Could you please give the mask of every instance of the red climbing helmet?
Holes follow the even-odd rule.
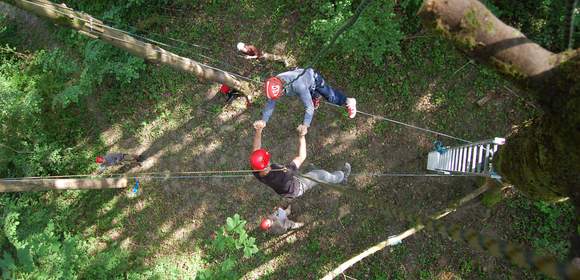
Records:
[[[222,84],[219,91],[221,93],[226,94],[231,91],[230,87],[224,84]]]
[[[105,162],[105,161],[104,157],[100,156],[97,156],[96,159],[96,163],[101,164]]]
[[[258,149],[253,152],[250,157],[250,164],[253,170],[262,170],[266,168],[269,164],[270,160],[270,154],[264,149]]]
[[[277,77],[271,77],[266,80],[265,85],[265,90],[267,98],[270,99],[275,100],[281,97],[284,93],[283,84],[284,84],[282,80]]]
[[[262,220],[260,224],[260,228],[264,231],[268,230],[271,226],[272,225],[272,221],[270,219],[266,218],[262,219]]]

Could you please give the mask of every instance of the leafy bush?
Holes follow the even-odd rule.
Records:
[[[200,280],[217,279],[238,279],[239,275],[235,269],[237,266],[237,261],[240,257],[249,258],[259,251],[255,243],[255,238],[248,235],[245,229],[246,221],[240,218],[238,214],[233,215],[235,216],[226,218],[226,225],[221,227],[217,233],[209,248],[209,262],[213,263],[213,267],[199,271],[196,278]]]
[[[7,195],[0,197],[0,204],[2,208],[0,215],[0,247],[3,253],[0,257],[0,270],[3,279],[107,279],[122,275],[127,268],[128,254],[116,246],[111,246],[104,251],[94,255],[88,254],[96,245],[94,240],[85,238],[78,234],[72,234],[68,232],[68,221],[58,221],[48,218],[54,215],[40,203],[38,194],[25,194],[20,197]]]
[[[371,61],[376,65],[382,65],[385,55],[390,54],[400,55],[399,42],[403,36],[394,12],[394,1],[374,1],[365,10],[351,29],[346,31],[337,41],[336,46],[332,48],[336,56],[352,56],[357,62],[366,59]],[[322,18],[313,21],[310,27],[310,31],[313,36],[313,40],[309,43],[319,48],[324,43],[329,41],[336,31],[353,15],[353,11],[356,7],[351,0],[344,0],[335,2],[325,2],[317,6],[318,12]]]
[[[487,0],[483,2],[491,9],[493,13],[508,24],[520,30],[532,40],[545,47],[554,51],[560,51],[564,49],[567,44],[568,28],[566,21],[566,17],[570,12],[567,0],[546,0],[540,1],[536,0],[512,1]],[[580,26],[580,24],[577,20],[575,25]]]

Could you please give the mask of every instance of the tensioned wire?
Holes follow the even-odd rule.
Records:
[[[402,122],[391,119],[385,117],[372,114],[357,110],[357,113],[382,120],[394,123],[412,128],[423,131],[427,132],[446,137],[457,140],[467,143],[472,143],[474,142],[470,141],[457,137],[447,134],[439,132],[429,129],[420,127]],[[336,107],[341,108],[341,106],[329,102],[323,101],[327,104]]]
[[[250,174],[239,174],[242,173],[249,173],[258,172],[255,170],[215,170],[213,171],[195,171],[173,172],[155,172],[133,173],[119,173],[100,175],[72,175],[50,176],[22,177],[2,178],[0,181],[13,182],[40,181],[44,181],[68,179],[91,180],[96,179],[110,179],[129,177],[159,179],[188,178],[235,178],[250,177],[254,175]],[[478,175],[462,174],[446,174],[424,173],[396,173],[360,172],[358,173],[351,173],[349,177],[473,177]],[[286,171],[285,167],[278,169],[273,169],[269,171],[271,172]],[[297,175],[302,177],[302,174]]]
[[[99,26],[109,28],[127,34],[128,32],[96,22],[65,13],[57,9],[55,9],[49,5],[44,5],[26,0],[21,0],[23,1],[37,6],[42,7],[65,16],[67,17],[71,17],[78,20],[88,23],[89,28],[92,26]],[[247,77],[234,73],[217,68],[200,62],[196,62],[199,64],[206,67],[216,71],[221,72],[249,81],[255,81]],[[96,35],[102,36],[119,41],[134,45],[135,46],[139,46],[141,45],[136,43],[124,40],[111,36],[106,35],[102,33],[97,33]],[[164,53],[157,49],[153,49],[154,51],[160,53]],[[186,58],[178,56],[180,59],[185,61]]]
[[[193,55],[201,57],[219,64],[226,67],[234,69],[240,72],[240,68],[226,62],[200,53],[194,52],[190,52],[190,50],[185,48],[172,45],[155,40],[151,39],[148,37],[117,28],[111,26],[107,26],[110,28],[119,32],[132,36],[137,37],[154,44],[164,46],[176,50],[180,50]],[[167,39],[171,39],[170,37],[165,37],[156,33],[144,31],[146,33],[155,34],[160,37]],[[204,49],[209,50],[209,48],[202,47],[196,44],[190,44],[193,46]],[[129,25],[126,25],[130,28],[137,29]],[[188,43],[184,41],[180,41],[186,44]],[[112,22],[108,23],[116,24]]]

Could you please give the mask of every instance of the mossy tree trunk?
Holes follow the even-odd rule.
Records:
[[[505,180],[534,199],[553,200],[564,197],[571,197],[577,209],[580,209],[580,49],[554,54],[525,37],[521,32],[507,25],[493,15],[483,4],[475,0],[425,0],[418,14],[426,25],[453,42],[460,51],[498,71],[521,88],[542,108],[542,115],[515,128],[494,160],[495,167]],[[574,255],[580,256],[580,248],[576,246]]]

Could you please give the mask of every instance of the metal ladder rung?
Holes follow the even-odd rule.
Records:
[[[491,155],[491,153],[490,144],[486,144],[485,149],[484,165],[483,169],[483,173],[489,174],[489,159]]]
[[[477,157],[477,153],[479,146],[474,146],[473,149],[473,153],[471,159],[471,171],[475,173],[477,172],[476,169]]]
[[[479,149],[477,164],[477,171],[478,173],[483,172],[483,151],[484,149],[482,145],[481,146],[480,144]]]

